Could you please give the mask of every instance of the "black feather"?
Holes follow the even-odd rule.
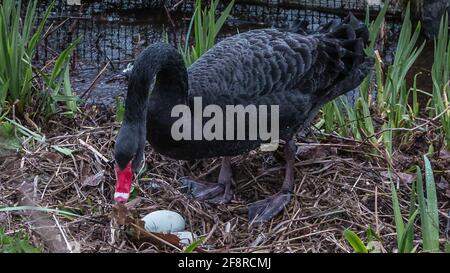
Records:
[[[121,130],[116,147],[121,146],[120,141],[134,139],[138,133],[134,128],[142,130],[142,126],[130,126],[126,124],[144,124],[147,139],[156,151],[177,159],[189,159],[236,155],[252,150],[260,145],[262,141],[174,141],[171,136],[171,127],[176,118],[171,117],[171,111],[174,105],[185,104],[192,108],[193,97],[202,97],[204,105],[215,104],[224,108],[227,105],[279,105],[280,137],[287,140],[308,125],[322,105],[358,86],[372,67],[372,60],[365,56],[363,51],[368,41],[368,31],[364,24],[357,20],[352,14],[340,22],[334,21],[320,27],[318,31],[307,31],[304,23],[291,32],[274,29],[266,29],[254,30],[229,37],[218,43],[186,70],[181,57],[172,46],[160,43],[152,45],[142,52],[135,65],[131,74],[127,97],[124,125]],[[154,88],[149,95],[149,89],[154,77],[156,77]],[[117,149],[122,156],[125,149]]]

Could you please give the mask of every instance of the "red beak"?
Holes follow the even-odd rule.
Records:
[[[114,200],[117,202],[121,203],[125,203],[128,201],[130,194],[131,186],[133,177],[133,173],[131,165],[131,161],[124,169],[120,169],[120,168],[117,164],[115,168],[117,182],[116,184],[114,196]]]

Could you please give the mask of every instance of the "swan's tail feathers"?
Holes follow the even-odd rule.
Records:
[[[321,26],[316,32],[327,34],[328,37],[343,40],[348,40],[361,39],[365,46],[368,44],[369,38],[369,31],[367,27],[363,22],[359,20],[350,12],[348,16],[341,22],[334,20],[328,23]]]
[[[360,63],[364,61],[365,56],[364,49],[367,45],[369,40],[369,33],[368,29],[363,22],[360,21],[350,13],[340,24],[334,21],[322,27],[319,31],[320,32],[325,34],[324,40],[326,47],[326,51],[337,58],[344,63],[346,69],[349,70]]]
[[[373,67],[374,62],[372,58],[366,57],[363,62],[355,67],[348,73],[343,74],[343,76],[340,81],[336,81],[334,85],[329,88],[322,99],[325,102],[331,101],[340,96],[358,88],[371,71]]]
[[[323,26],[318,30],[318,34],[321,35],[321,51],[323,58],[323,62],[327,64],[328,75],[332,75],[328,82],[332,84],[327,87],[327,92],[321,92],[324,100],[329,101],[358,87],[367,75],[373,66],[373,62],[372,58],[367,57],[364,51],[369,41],[369,32],[364,23],[360,21],[350,13],[342,22],[333,21]]]
[[[306,35],[310,32],[308,28],[310,23],[308,20],[296,20],[293,25],[288,28],[287,31],[304,35]]]

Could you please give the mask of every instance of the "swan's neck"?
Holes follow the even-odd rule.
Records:
[[[128,91],[125,105],[126,109],[124,118],[124,122],[134,122],[145,123],[148,107],[161,107],[167,109],[174,105],[186,103],[188,88],[188,81],[187,72],[182,58],[178,52],[171,46],[163,43],[158,43],[152,45],[144,50],[136,61],[133,68],[129,81]],[[150,88],[154,80],[154,86],[152,91]],[[149,106],[149,95],[151,102]]]

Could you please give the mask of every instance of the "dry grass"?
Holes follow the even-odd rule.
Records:
[[[130,210],[137,218],[160,208],[174,210],[186,217],[187,229],[199,236],[206,236],[203,249],[214,252],[352,252],[341,233],[348,227],[361,234],[370,226],[379,233],[388,252],[395,249],[395,229],[393,219],[389,185],[381,175],[386,169],[384,159],[370,155],[371,147],[365,144],[330,136],[308,137],[312,143],[297,143],[301,151],[297,158],[295,195],[289,207],[271,222],[249,227],[246,204],[275,193],[281,185],[283,177],[283,158],[281,153],[253,153],[233,158],[235,186],[235,196],[231,204],[216,206],[195,201],[183,193],[177,178],[186,175],[214,180],[219,170],[220,160],[209,160],[190,162],[171,160],[152,152],[151,148],[147,147],[146,169],[138,185],[138,198],[133,201]],[[113,144],[119,125],[113,121],[114,111],[91,107],[84,110],[84,115],[74,122],[66,121],[50,122],[42,131],[46,134],[48,144],[30,145],[26,144],[26,153],[0,156],[0,206],[14,206],[22,204],[32,204],[44,207],[70,210],[83,216],[71,218],[65,216],[37,213],[0,213],[0,224],[10,233],[20,229],[28,232],[34,242],[50,252],[177,252],[176,248],[134,241],[122,231],[111,225],[112,197],[114,189],[114,177],[112,157]],[[418,162],[420,152],[416,148],[397,155],[400,171]],[[434,162],[438,179],[449,179],[449,159]],[[409,183],[399,181],[401,204],[407,214]],[[48,146],[53,143],[77,151],[71,156],[63,156]],[[440,197],[440,206],[442,215],[450,209],[444,190]],[[149,186],[153,181],[161,186],[157,191]]]

